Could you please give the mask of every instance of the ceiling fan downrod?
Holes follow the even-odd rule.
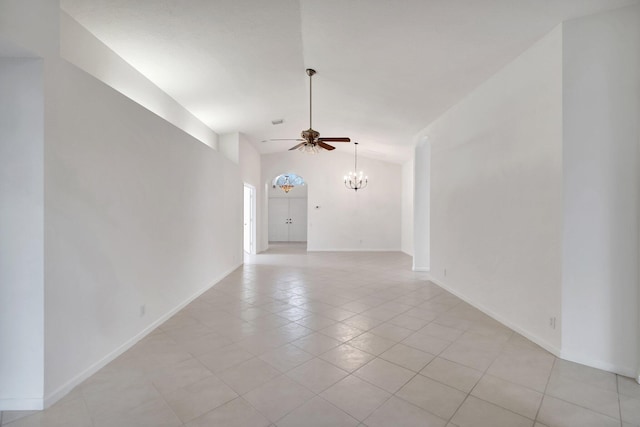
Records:
[[[316,70],[308,68],[310,69],[306,69],[306,73],[309,77],[309,105],[310,105],[309,109],[309,113],[310,125],[309,130],[312,130],[312,76],[316,74]]]

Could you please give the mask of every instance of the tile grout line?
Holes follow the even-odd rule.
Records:
[[[619,411],[620,425],[621,427],[623,426],[622,407],[621,396],[619,388],[619,375],[615,373],[616,387],[616,391],[618,395],[618,407]]]

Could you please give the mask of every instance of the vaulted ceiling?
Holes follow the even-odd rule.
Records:
[[[293,142],[260,142],[272,138],[298,138],[301,131],[309,127],[307,67],[318,71],[313,82],[313,127],[324,136],[349,136],[360,143],[358,153],[400,162],[410,157],[415,136],[432,121],[562,21],[630,4],[635,0],[109,0],[61,0],[61,8],[206,124],[218,133],[243,132],[262,153],[287,150]],[[352,144],[338,144],[340,149],[352,151]],[[284,119],[284,124],[272,125],[271,120]]]

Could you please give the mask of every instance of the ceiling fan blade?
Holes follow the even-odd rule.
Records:
[[[288,150],[291,151],[292,151],[297,149],[305,144],[305,142],[301,142],[303,143],[298,144],[293,147]]]
[[[318,141],[340,142],[349,142],[351,141],[350,138],[346,137],[320,137],[322,138],[318,138]]]
[[[304,141],[304,139],[297,138],[295,139],[270,139],[266,141],[262,141],[264,142],[273,141]]]
[[[332,146],[321,141],[318,141],[317,143],[318,145],[326,150],[330,151],[335,149],[336,148]]]

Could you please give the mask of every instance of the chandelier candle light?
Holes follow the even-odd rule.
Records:
[[[348,175],[344,176],[344,183],[346,188],[355,190],[356,192],[360,189],[362,189],[366,187],[368,183],[368,178],[361,170],[358,174],[357,169],[357,147],[358,143],[354,141],[355,147],[355,164],[354,171],[349,173]]]

